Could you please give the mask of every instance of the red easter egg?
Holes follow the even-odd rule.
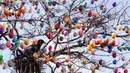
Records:
[[[9,37],[12,38],[14,37],[14,33],[9,33]]]
[[[11,46],[11,42],[9,41],[7,41],[6,44],[7,47],[10,47]]]
[[[89,18],[90,17],[92,16],[92,12],[90,10],[88,13]]]
[[[128,73],[128,70],[126,69],[125,68],[124,73]]]
[[[56,25],[55,23],[55,28],[57,31],[60,27],[60,24],[58,23]]]
[[[60,66],[60,62],[56,62],[56,67],[59,68]]]
[[[117,55],[116,52],[113,52],[112,54],[113,58],[116,58]]]
[[[115,46],[115,40],[111,40],[110,43],[111,44],[113,45],[111,46]]]
[[[44,34],[46,35],[48,39],[50,39],[54,36],[52,36],[52,32],[48,31]]]
[[[51,51],[52,50],[52,46],[48,46],[48,50]]]

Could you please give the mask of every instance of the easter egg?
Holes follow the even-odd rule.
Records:
[[[113,59],[113,64],[116,64],[117,62],[116,58],[114,61]]]
[[[103,40],[108,43],[109,41],[109,37],[107,37]]]
[[[97,18],[98,16],[99,18],[99,14],[96,12],[92,15]]]
[[[92,71],[95,70],[95,66],[93,65],[91,66],[90,67],[90,68]]]
[[[99,45],[97,44],[102,44],[102,40],[103,39],[100,38],[96,39],[96,44]]]
[[[88,45],[87,48],[90,52],[92,50],[92,46],[90,45]]]
[[[20,43],[20,46],[23,50],[25,48],[25,44],[24,43]]]
[[[93,48],[95,44],[95,40],[93,38],[90,42],[90,44]]]
[[[72,66],[72,64],[70,62],[68,65],[68,68],[71,68]]]
[[[116,66],[114,69],[114,73],[118,73],[118,68]]]
[[[113,51],[110,49],[108,49],[108,53],[111,53]]]
[[[114,33],[112,33],[111,36],[112,38],[116,38],[116,34]]]
[[[38,41],[37,40],[33,40],[33,45],[37,45]]]
[[[10,47],[11,46],[11,42],[9,41],[7,41],[6,44],[7,47]]]
[[[68,62],[66,63],[70,62],[70,58],[68,56],[65,60],[65,62]]]
[[[47,31],[45,34],[48,39],[52,39],[53,35],[52,37],[52,32],[51,31]]]
[[[122,25],[120,23],[117,27],[118,30],[122,30]]]
[[[51,51],[52,50],[52,46],[48,46],[48,50]]]
[[[124,73],[128,73],[128,70],[126,69],[125,68]]]
[[[113,52],[112,55],[113,58],[116,58],[117,54],[116,52]]]
[[[74,23],[77,23],[78,22],[78,18],[76,17],[74,17],[73,20]]]
[[[9,33],[9,38],[13,38],[14,37],[14,33]]]
[[[56,23],[54,28],[57,30],[60,28],[60,24],[58,23]]]
[[[78,33],[81,38],[84,34],[83,30],[80,30]]]
[[[88,17],[91,17],[92,16],[92,12],[90,10],[88,13]]]
[[[107,44],[108,49],[112,49],[112,44],[108,43],[108,46]]]
[[[21,17],[21,13],[18,9],[15,13],[15,15],[19,17],[20,15]]]
[[[104,7],[104,5],[101,5],[100,8],[102,11]]]
[[[3,61],[3,55],[0,55],[0,61]]]
[[[111,40],[110,43],[112,46],[115,46],[115,40]]]
[[[94,0],[91,0],[91,4],[94,4]]]
[[[104,38],[106,38],[106,35],[104,34],[101,36]]]
[[[82,63],[84,65],[86,65],[86,60],[82,60],[81,64]]]
[[[59,63],[61,62],[56,62],[56,67],[59,68],[61,64]]]
[[[123,30],[127,33],[130,31],[128,30],[130,29],[126,28]]]
[[[0,34],[3,34],[4,30],[3,28],[0,28]]]
[[[63,19],[63,20],[66,24],[69,20],[69,17],[68,16],[64,16]]]
[[[25,45],[29,45],[29,40],[27,39],[25,39],[24,42]]]
[[[114,7],[118,4],[115,2],[113,2],[112,5]]]
[[[79,29],[81,28],[81,24],[77,24],[76,26],[78,30]]]

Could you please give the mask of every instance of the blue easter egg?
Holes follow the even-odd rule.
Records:
[[[74,17],[73,20],[74,23],[77,23],[78,22],[78,18]]]
[[[104,38],[106,38],[106,35],[104,34],[101,36]]]
[[[110,49],[108,49],[108,53],[111,53],[113,51]]]
[[[108,49],[112,49],[112,44],[108,43],[108,46],[107,44]]]
[[[117,62],[116,58],[114,61],[113,59],[113,64],[116,64]]]

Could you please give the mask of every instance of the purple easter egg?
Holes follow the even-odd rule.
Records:
[[[4,30],[3,28],[0,28],[0,34],[3,34]]]

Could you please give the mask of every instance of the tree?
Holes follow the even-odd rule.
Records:
[[[130,32],[129,25],[130,17],[128,13],[129,6],[126,1],[124,6],[122,2],[113,2],[108,8],[109,0],[100,0],[102,1],[94,0],[87,1],[85,0],[64,0],[60,1],[60,0],[55,1],[49,0],[50,1],[42,0],[4,0],[0,2],[1,11],[0,9],[0,23],[1,21],[0,29],[0,34],[1,42],[0,46],[1,50],[8,48],[12,53],[14,57],[10,59],[6,64],[3,59],[3,55],[0,55],[0,61],[2,66],[3,64],[3,69],[5,69],[7,64],[14,69],[15,69],[16,73],[42,73],[43,68],[42,67],[44,63],[49,66],[51,70],[51,73],[56,73],[57,68],[62,73],[67,73],[66,70],[68,68],[70,73],[76,73],[82,69],[91,70],[92,73],[96,73],[96,70],[109,69],[116,73],[120,73],[119,69],[124,68],[124,73],[128,73],[127,69],[130,60],[126,58],[126,54],[130,52],[129,39]]]

